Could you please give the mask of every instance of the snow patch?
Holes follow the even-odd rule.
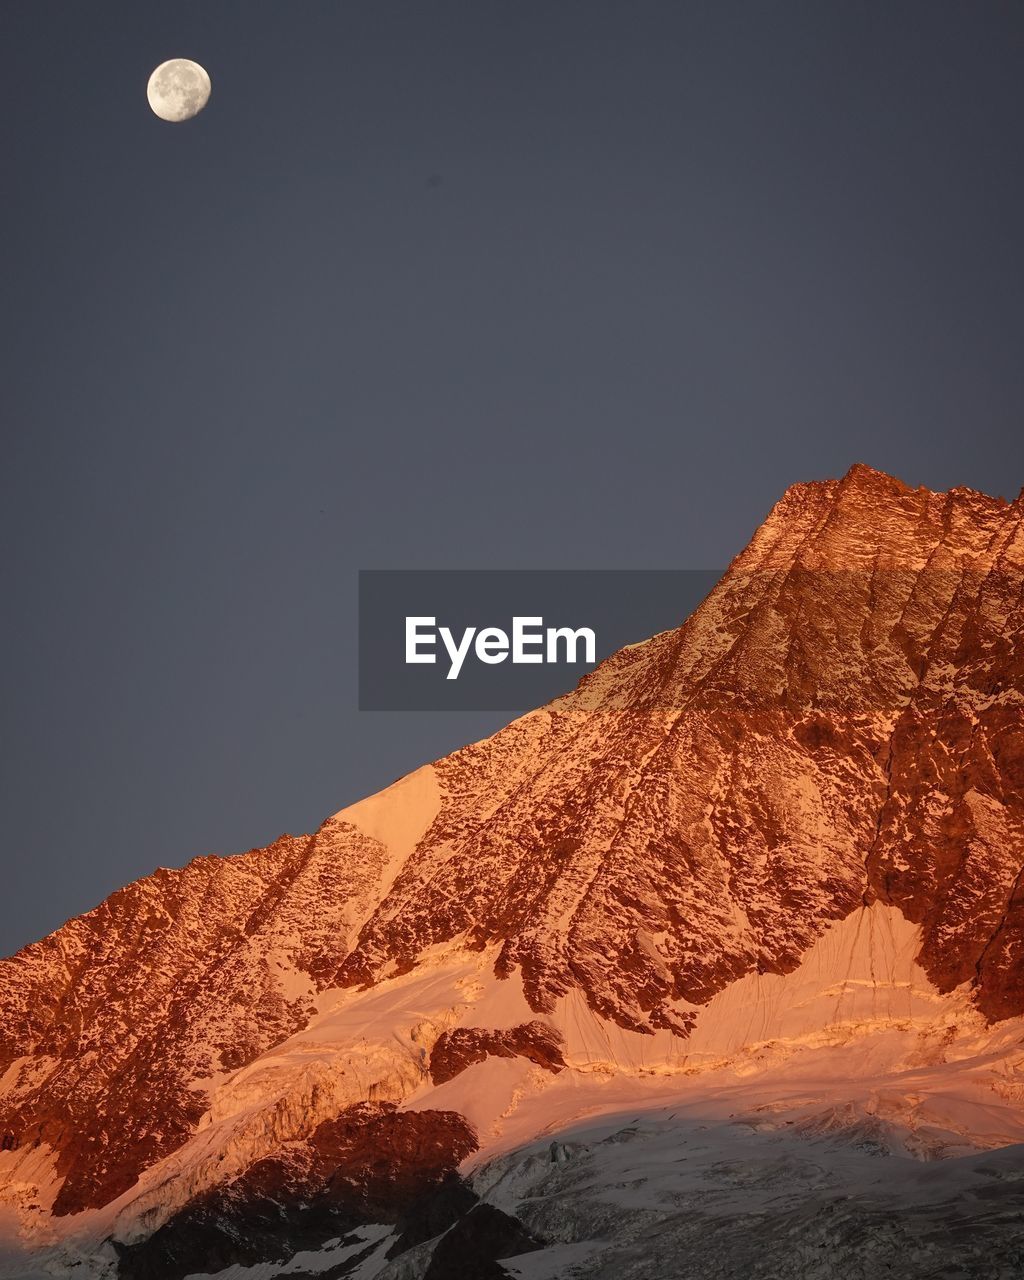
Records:
[[[383,843],[397,859],[407,857],[429,829],[440,809],[442,796],[433,765],[426,765],[403,777],[387,788],[338,812],[333,819],[353,824],[363,835]]]

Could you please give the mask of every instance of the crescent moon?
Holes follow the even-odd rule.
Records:
[[[212,85],[209,75],[201,65],[188,59],[177,58],[163,62],[152,73],[147,84],[147,100],[152,110],[160,119],[170,122],[178,122],[193,118],[204,108],[209,99]]]

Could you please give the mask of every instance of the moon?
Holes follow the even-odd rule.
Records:
[[[160,119],[170,122],[179,122],[193,118],[205,107],[211,92],[211,80],[205,69],[193,60],[177,58],[163,62],[152,73],[147,84],[147,100],[152,110]]]

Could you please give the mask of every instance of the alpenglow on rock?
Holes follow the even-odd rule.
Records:
[[[789,488],[702,606],[676,629],[614,654],[568,695],[328,819],[317,832],[229,858],[205,857],[138,881],[0,965],[0,1182],[28,1241],[55,1248],[75,1234],[134,1246],[188,1203],[265,1162],[345,1116],[346,1151],[357,1148],[351,1127],[372,1114],[374,1132],[399,1132],[388,1106],[443,1117],[402,1134],[429,1186],[442,1185],[467,1158],[467,1144],[488,1150],[508,1097],[471,1115],[455,1092],[464,1073],[555,1089],[575,1072],[692,1074],[702,1030],[735,983],[780,983],[852,918],[902,922],[913,936],[911,962],[936,1010],[955,1007],[974,1035],[1024,1013],[1024,505],[961,489],[938,495],[857,465],[842,479]],[[363,1211],[335,1187],[329,1204],[352,1225]]]

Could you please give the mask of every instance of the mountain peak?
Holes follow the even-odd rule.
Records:
[[[901,480],[888,473],[861,462],[855,462],[849,468],[840,482],[841,487],[846,488],[857,487],[887,493],[909,493],[913,490]]]
[[[834,928],[874,902],[913,931],[916,960],[937,1002],[958,991],[978,1024],[1024,1015],[1024,664],[1014,640],[1023,631],[1021,510],[963,489],[939,496],[858,464],[842,479],[791,486],[706,601],[681,627],[613,656],[581,684],[581,696],[560,699],[329,818],[318,831],[228,859],[201,859],[136,883],[0,966],[0,1128],[13,1168],[41,1149],[53,1163],[47,1219],[132,1201],[133,1223],[169,1212],[163,1172],[177,1151],[189,1149],[188,1194],[246,1169],[246,1159],[343,1115],[344,1151],[369,1158],[352,1126],[417,1144],[422,1135],[380,1109],[437,1086],[436,1131],[466,1137],[445,1101],[475,1062],[531,1063],[544,1074],[582,1069],[560,1040],[572,1027],[593,1026],[594,1044],[656,1044],[660,1070],[673,1071],[735,984],[791,975]],[[458,1046],[457,1076],[429,1083],[431,1048]],[[194,1145],[231,1116],[230,1146]],[[411,993],[401,1036],[393,1028],[407,982]]]
[[[934,491],[923,485],[912,487],[894,475],[861,462],[854,462],[840,480],[824,480],[797,482],[788,487],[780,502],[784,502],[793,494],[813,495],[819,499],[830,500],[851,492],[871,496],[880,500],[913,497],[920,500],[963,499],[1002,507],[1008,505],[1005,499],[991,496],[968,486],[956,486],[945,492]]]

